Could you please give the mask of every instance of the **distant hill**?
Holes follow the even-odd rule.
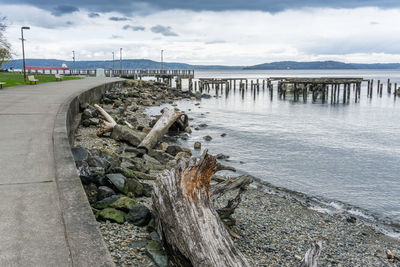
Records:
[[[349,69],[400,69],[400,63],[380,64],[382,63],[368,64],[346,63],[335,61],[319,61],[307,62],[285,61],[267,63],[251,66],[234,66],[212,65],[194,65],[182,63],[164,62],[163,66],[164,69],[178,69],[187,70],[191,69],[200,70],[210,70],[214,69],[223,70],[239,70],[243,69],[248,70],[286,70],[290,69],[295,70],[318,70]],[[61,66],[65,63],[68,67],[78,69],[93,69],[100,68],[109,69],[113,68],[113,61],[75,61],[75,68],[72,61],[68,61],[52,59],[26,59],[26,66]],[[127,59],[122,61],[122,69],[160,69],[160,62],[144,59]],[[15,69],[22,69],[22,59],[18,59],[2,65],[2,69],[8,69],[12,67]],[[114,69],[120,69],[120,64],[119,60],[114,60]]]
[[[285,70],[289,69],[298,70],[304,70],[311,69],[316,70],[321,69],[400,69],[400,63],[379,64],[381,63],[370,64],[366,64],[346,63],[334,61],[321,61],[307,62],[285,61],[267,63],[246,67],[243,69],[256,70]]]
[[[26,59],[26,66],[62,66],[62,64],[66,64],[68,67],[78,69],[93,69],[100,68],[109,69],[113,68],[113,63],[111,60],[107,61],[75,61],[75,68],[73,61],[67,61],[52,59]],[[243,69],[243,66],[231,66],[209,65],[193,65],[182,63],[175,63],[163,62],[163,69],[179,69],[183,70],[196,69]],[[122,60],[122,69],[160,69],[162,63],[146,59],[128,59],[126,60]],[[3,69],[8,69],[12,67],[15,69],[22,69],[22,59],[17,59],[19,60],[14,60],[2,66]],[[114,64],[114,69],[120,69],[120,61],[115,59]]]

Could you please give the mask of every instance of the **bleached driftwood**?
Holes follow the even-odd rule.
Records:
[[[97,133],[98,136],[103,136],[105,133],[110,132],[113,130],[113,129],[117,124],[113,118],[102,108],[99,105],[95,104],[94,106],[99,112],[106,120],[107,121],[102,121],[101,126],[98,130]]]
[[[209,197],[210,184],[209,183],[216,169],[216,158],[208,154],[206,150],[198,162],[194,158],[188,159],[181,159],[175,169],[167,170],[158,176],[156,182],[152,196],[153,204],[153,208],[157,217],[157,226],[158,232],[166,244],[172,258],[176,265],[181,266],[197,266],[212,267],[217,266],[221,267],[250,266],[242,254],[235,246],[218,215],[211,205]]]
[[[303,259],[299,265],[297,266],[300,267],[317,267],[317,262],[318,258],[320,255],[322,247],[322,242],[320,241],[316,242],[314,242],[311,247],[306,253]]]
[[[139,145],[139,148],[143,148],[149,151],[159,142],[168,131],[173,124],[176,127],[180,130],[184,131],[188,124],[188,119],[187,115],[181,112],[178,112],[173,109],[164,108],[162,115],[144,139]]]
[[[242,175],[237,177],[229,178],[224,181],[217,184],[211,187],[210,192],[210,196],[211,200],[214,200],[225,194],[226,192],[231,191],[237,189],[246,188],[249,184],[253,182],[253,180],[250,176],[246,175]]]

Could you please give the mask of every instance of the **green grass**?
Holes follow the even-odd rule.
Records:
[[[19,73],[0,72],[0,82],[5,82],[5,84],[3,84],[3,87],[8,87],[26,84],[28,85],[30,84],[28,80],[24,83],[24,78],[23,74]],[[53,75],[34,75],[35,79],[39,80],[38,81],[37,83],[56,82],[55,76]],[[69,80],[82,79],[82,77],[66,76],[64,76],[62,80],[65,81],[65,80]]]

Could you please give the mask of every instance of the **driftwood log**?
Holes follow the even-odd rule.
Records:
[[[98,130],[97,133],[98,136],[103,136],[105,133],[110,132],[113,130],[113,129],[117,124],[115,120],[102,108],[99,105],[95,104],[94,106],[99,112],[106,120],[107,121],[102,121],[101,126]]]
[[[300,267],[317,267],[317,262],[318,258],[320,255],[322,247],[322,242],[320,241],[316,242],[314,242],[311,247],[306,253],[303,259],[299,265],[297,266]]]
[[[188,125],[188,119],[187,115],[182,112],[178,112],[173,109],[164,108],[162,115],[144,139],[139,145],[139,148],[143,148],[149,151],[159,142],[172,126],[181,131],[184,131]]]
[[[216,158],[208,154],[206,150],[198,162],[194,158],[188,159],[181,159],[175,169],[167,170],[160,174],[157,178],[152,197],[153,203],[153,208],[157,216],[157,229],[162,239],[166,245],[173,262],[179,266],[196,266],[209,267],[220,266],[218,267],[250,266],[242,254],[235,246],[224,225],[210,202],[210,181],[216,169]]]

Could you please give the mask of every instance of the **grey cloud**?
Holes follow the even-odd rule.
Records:
[[[396,0],[337,0],[333,1],[311,0],[254,0],[250,1],[246,0],[194,0],[190,1],[184,0],[171,0],[167,1],[163,0],[116,0],[112,1],[106,0],[70,0],[69,4],[95,12],[106,12],[117,11],[126,14],[144,11],[145,12],[153,12],[159,10],[177,9],[196,10],[211,10],[215,11],[228,10],[259,10],[271,12],[277,12],[288,9],[294,9],[314,7],[346,8],[350,8],[372,6],[383,8],[389,8],[400,7],[400,1]],[[33,5],[43,9],[53,10],[55,6],[53,0],[14,0],[13,3],[25,3]],[[0,3],[8,3],[10,0],[0,0]]]
[[[152,27],[151,30],[154,33],[159,33],[163,35],[164,36],[177,36],[179,35],[174,32],[173,32],[171,27],[167,26],[157,25]]]
[[[77,6],[60,5],[58,6],[56,6],[53,10],[52,15],[57,16],[61,16],[67,14],[68,14],[79,11],[79,8],[75,7]]]
[[[372,25],[378,25],[379,23],[380,22],[373,21],[369,23]]]
[[[125,30],[139,31],[143,31],[146,29],[144,28],[146,27],[140,26],[124,25],[122,29]]]
[[[112,16],[114,17],[110,17],[109,20],[114,21],[126,21],[131,20],[129,18],[125,17],[118,17]]]
[[[101,14],[94,12],[92,12],[88,14],[88,17],[93,18],[99,17],[100,15]]]
[[[122,39],[122,36],[117,35],[113,35],[112,34],[111,39]]]
[[[222,40],[211,40],[213,41],[208,41],[204,43],[206,44],[215,44],[228,43],[226,41]]]

